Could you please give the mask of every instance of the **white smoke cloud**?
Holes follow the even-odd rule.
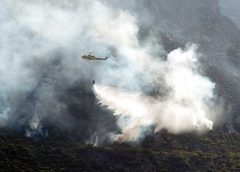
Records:
[[[137,34],[138,28],[135,24],[135,18],[126,11],[115,10],[111,7],[109,2],[91,1],[84,0],[71,2],[66,0],[61,1],[47,0],[38,2],[21,0],[20,1],[6,0],[0,1],[0,37],[1,35],[0,46],[0,114],[4,114],[4,120],[8,123],[13,123],[21,116],[30,120],[28,124],[32,130],[38,130],[41,125],[43,119],[48,118],[58,120],[62,116],[66,114],[66,106],[61,103],[58,99],[59,93],[56,87],[61,87],[65,89],[70,88],[72,84],[80,80],[91,80],[94,78],[101,80],[102,76],[98,75],[97,71],[105,68],[104,64],[89,63],[84,61],[79,57],[84,54],[90,52],[99,57],[105,56],[111,54],[111,48],[118,47],[122,49],[125,45],[138,43],[135,36],[133,41],[129,36]],[[33,98],[32,103],[24,104],[29,99]],[[19,112],[22,106],[23,112]],[[111,64],[116,63],[113,59]]]
[[[213,124],[211,108],[214,104],[214,84],[207,78],[201,75],[194,46],[184,50],[178,49],[170,53],[166,61],[162,60],[165,52],[154,36],[150,36],[144,43],[140,43],[138,38],[139,30],[138,16],[126,9],[117,8],[111,1],[69,1],[65,0],[61,1],[47,0],[38,2],[21,0],[19,1],[8,0],[0,2],[0,45],[0,98],[1,104],[0,113],[7,117],[6,112],[12,115],[17,115],[15,111],[34,88],[38,87],[37,102],[30,115],[29,127],[33,130],[37,130],[42,127],[41,123],[42,119],[53,116],[57,119],[66,112],[66,107],[58,101],[58,91],[54,88],[59,85],[65,88],[69,88],[75,82],[82,78],[90,80],[95,79],[99,83],[109,86],[94,85],[97,97],[102,104],[107,106],[120,116],[118,124],[122,130],[122,135],[116,136],[120,140],[137,140],[146,128],[155,125],[156,131],[165,128],[174,133],[195,130],[203,131],[207,128],[211,129]],[[105,62],[83,62],[79,56],[91,51],[94,55],[102,57],[111,55],[113,48],[116,53]],[[61,60],[61,65],[55,68],[50,65],[56,58]],[[146,95],[156,88],[160,90],[152,97]],[[49,70],[48,77],[44,78],[45,71]],[[60,58],[55,55],[58,51],[62,53]],[[135,1],[131,1],[131,6],[134,6]],[[40,81],[44,79],[44,85]]]
[[[196,130],[201,131],[213,128],[213,119],[216,114],[211,109],[214,105],[214,89],[215,85],[207,78],[201,75],[196,52],[196,46],[189,47],[187,50],[178,49],[168,54],[167,61],[162,61],[162,57],[155,57],[156,52],[162,51],[161,45],[154,45],[154,38],[150,38],[144,45],[140,45],[138,38],[138,24],[137,18],[126,11],[121,11],[117,13],[98,2],[95,7],[95,11],[100,11],[98,17],[93,19],[93,26],[89,32],[95,31],[91,34],[101,43],[115,48],[123,63],[119,63],[109,62],[101,68],[97,78],[100,83],[114,85],[118,87],[95,85],[94,89],[101,104],[114,111],[114,114],[120,116],[118,124],[122,130],[122,134],[117,136],[118,140],[128,141],[135,140],[142,136],[142,130],[154,125],[157,132],[164,127],[171,132],[176,133]],[[150,90],[156,87],[160,89],[159,94],[163,88],[166,92],[167,96],[161,96],[157,94],[153,97],[145,95],[145,90]],[[136,90],[131,92],[125,90]],[[114,67],[108,64],[113,63]]]
[[[190,47],[188,50],[176,49],[169,54],[166,62],[162,62],[156,63],[155,61],[149,63],[150,67],[153,65],[161,67],[164,67],[165,73],[163,73],[166,84],[169,89],[167,96],[163,97],[159,96],[154,98],[146,95],[142,92],[134,93],[114,87],[95,85],[94,87],[95,93],[100,103],[105,106],[114,111],[114,114],[120,116],[119,125],[123,132],[115,138],[119,141],[135,141],[141,137],[142,137],[142,129],[146,129],[148,127],[154,126],[156,132],[162,129],[166,129],[173,133],[177,133],[193,131],[197,131],[202,132],[202,131],[212,129],[214,121],[212,121],[217,114],[211,110],[214,108],[214,90],[215,84],[211,82],[208,78],[203,76],[199,73],[199,69],[197,55],[194,47]],[[125,116],[128,120],[122,120]],[[156,78],[157,76],[152,75],[152,78]],[[156,75],[159,73],[156,70]],[[159,86],[161,90],[161,85],[159,85]]]

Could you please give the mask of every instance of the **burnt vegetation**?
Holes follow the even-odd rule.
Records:
[[[97,171],[240,171],[240,150],[239,145],[240,139],[240,135],[236,133],[228,133],[217,130],[204,135],[193,134],[173,135],[163,131],[155,135],[149,136],[139,144],[115,143],[107,146],[93,147],[95,146],[71,139],[64,134],[55,134],[49,138],[33,139],[29,139],[15,132],[5,129],[1,129],[0,134],[0,144],[1,148],[0,155],[0,171],[31,171],[35,172],[40,171],[42,172],[47,171]]]

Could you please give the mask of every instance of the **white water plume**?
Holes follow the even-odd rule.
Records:
[[[144,94],[143,92],[130,92],[114,87],[99,85],[94,85],[94,90],[99,103],[114,111],[114,114],[120,116],[118,124],[122,131],[122,134],[116,136],[116,140],[121,141],[135,141],[141,137],[145,129],[154,125],[156,132],[164,128],[173,133],[177,133],[193,131],[197,131],[201,132],[205,130],[212,129],[214,116],[216,115],[211,109],[214,105],[214,97],[213,93],[215,85],[207,78],[201,75],[199,72],[198,62],[194,47],[190,47],[188,50],[176,49],[169,54],[166,62],[158,62],[154,61],[148,64],[148,67],[154,66],[163,67],[165,72],[164,72],[163,76],[169,91],[165,97],[157,96],[152,97]],[[157,76],[152,75],[152,78],[156,78]],[[155,85],[160,87],[161,90],[161,85]],[[156,70],[156,75],[159,73]]]

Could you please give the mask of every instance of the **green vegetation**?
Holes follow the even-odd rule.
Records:
[[[0,129],[0,171],[6,172],[11,171],[45,172],[84,171],[160,171],[240,171],[240,135],[233,133],[229,134],[218,132],[211,132],[206,135],[188,134],[175,136],[164,132],[146,138],[141,145],[121,144],[115,144],[102,147],[95,147],[91,145],[78,142],[64,137],[56,136],[37,140],[29,139],[11,131]]]

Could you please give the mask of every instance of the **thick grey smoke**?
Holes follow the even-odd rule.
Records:
[[[142,0],[136,1],[132,0],[123,2],[106,0],[102,1],[95,0],[91,1],[84,0],[76,1],[64,0],[60,1],[52,0],[34,1],[18,0],[2,0],[0,5],[0,103],[1,125],[13,126],[17,128],[24,128],[26,135],[31,136],[39,132],[45,134],[44,128],[46,124],[53,124],[64,128],[78,130],[83,137],[88,137],[92,134],[102,136],[115,130],[114,120],[110,113],[96,105],[91,91],[91,80],[95,79],[97,83],[129,92],[137,92],[156,99],[156,96],[169,97],[170,90],[167,78],[166,66],[169,58],[168,54],[173,50],[184,46],[189,42],[199,44],[198,53],[199,61],[191,71],[202,70],[195,72],[205,78],[209,77],[209,89],[213,96],[207,95],[208,99],[215,95],[221,96],[231,109],[230,116],[238,116],[240,99],[239,86],[239,63],[237,47],[240,43],[239,30],[227,19],[221,16],[217,1],[205,0],[201,1],[193,0],[185,0],[181,2],[177,0],[168,0],[150,1]],[[110,56],[109,60],[102,62],[95,61],[93,62],[83,61],[80,56],[89,52],[99,57]],[[211,121],[216,120],[206,116]],[[214,94],[213,87],[216,82]]]
[[[183,46],[188,42],[193,42],[199,45],[199,52],[201,53],[200,62],[202,65],[203,69],[206,73],[216,84],[216,92],[222,97],[227,109],[224,113],[224,118],[231,124],[233,119],[234,126],[239,129],[239,115],[240,93],[239,84],[240,70],[239,66],[240,62],[240,53],[239,49],[240,45],[240,32],[236,25],[229,19],[222,14],[224,10],[220,10],[219,1],[217,0],[186,0],[180,1],[174,0],[144,1],[144,0],[137,4],[135,9],[140,13],[140,11],[144,11],[144,15],[141,16],[142,22],[141,26],[145,31],[149,26],[152,32],[162,38],[160,42],[162,43],[168,52],[179,46]],[[225,8],[228,4],[221,2],[221,9]],[[234,9],[238,8],[237,4]],[[235,17],[238,14],[234,14]]]
[[[79,124],[74,124],[74,118],[69,115],[71,106],[73,104],[77,112],[74,113],[87,113],[89,107],[94,106],[90,99],[86,97],[87,92],[91,91],[91,87],[87,86],[97,71],[94,70],[101,64],[83,62],[80,57],[85,53],[91,51],[98,56],[108,55],[111,53],[107,43],[99,43],[99,38],[95,35],[96,29],[94,25],[99,21],[92,21],[104,7],[100,2],[94,1],[95,2],[82,1],[76,4],[65,1],[61,2],[47,1],[36,2],[34,1],[1,1],[1,22],[0,20],[1,28],[1,69],[0,89],[1,95],[1,113],[4,119],[5,125],[15,125],[15,123],[25,126],[29,124],[29,129],[26,134],[30,136],[32,131],[41,130],[43,121],[47,119],[55,124],[59,122],[61,126],[70,127]],[[87,105],[76,99],[67,91],[78,83],[81,89],[78,94],[85,99]],[[84,127],[87,122],[83,120],[78,120]],[[80,110],[76,109],[74,104],[80,104]]]

